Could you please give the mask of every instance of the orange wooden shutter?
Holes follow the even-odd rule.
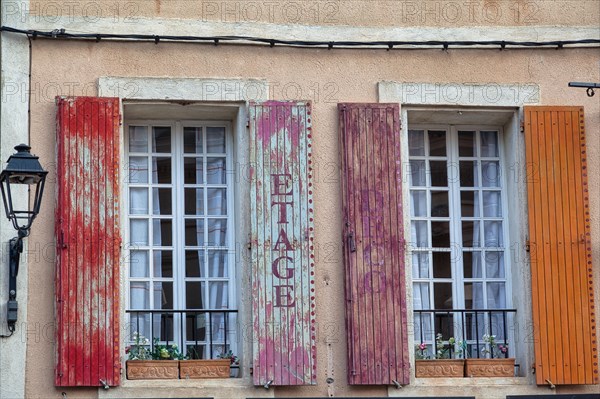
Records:
[[[342,174],[343,219],[344,227],[344,260],[346,276],[346,315],[348,350],[348,384],[373,385],[409,384],[409,376],[405,276],[402,199],[399,104],[339,104],[339,131]]]
[[[525,137],[526,143],[529,228],[531,251],[532,297],[535,347],[536,384],[598,384],[598,370],[597,333],[595,323],[592,271],[589,200],[583,108],[577,107],[532,107],[525,107]]]
[[[118,385],[120,380],[119,325],[119,255],[120,241],[118,213],[119,99],[113,98],[75,97],[77,98],[57,98],[57,200],[55,226],[57,250],[55,296],[57,328],[56,345],[57,355],[55,386],[99,386],[105,383],[111,386]]]

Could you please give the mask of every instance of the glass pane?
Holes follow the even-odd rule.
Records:
[[[483,199],[483,205],[484,217],[502,217],[501,195],[500,191],[482,191]]]
[[[431,221],[432,247],[437,248],[450,248],[450,227],[449,222],[439,222]]]
[[[228,266],[227,258],[228,260],[228,255],[227,251],[219,250],[212,250],[208,252],[208,277],[228,277]]]
[[[434,339],[434,330],[432,326],[432,319],[431,314],[425,313],[414,313],[414,332],[415,342],[418,346],[419,343],[432,342]],[[428,347],[422,351],[422,354],[420,349],[418,353],[425,357],[429,356],[431,357],[433,353],[432,345],[425,345]]]
[[[484,221],[485,246],[488,247],[494,248],[503,246],[503,236],[502,221]]]
[[[143,220],[135,219],[130,219],[130,245],[149,245],[149,229],[148,220],[142,219]]]
[[[426,174],[425,161],[417,160],[410,160],[409,162],[410,172],[409,170],[410,176],[410,182],[411,186],[426,186]]]
[[[150,309],[149,290],[149,282],[135,282],[131,281],[130,284],[130,308],[134,310],[143,309]],[[150,338],[147,335],[146,338]]]
[[[452,278],[451,260],[451,256],[450,252],[433,252],[433,278]]]
[[[208,219],[208,232],[207,245],[212,246],[227,246],[227,239],[226,235],[227,231],[227,219]]]
[[[463,247],[480,247],[480,238],[479,221],[463,221],[462,225]]]
[[[209,157],[207,160],[207,174],[206,178],[208,184],[226,184],[226,165],[225,158],[220,158]]]
[[[153,127],[152,151],[156,153],[171,153],[171,127]]]
[[[412,272],[413,278],[429,278],[429,253],[417,253],[413,252],[412,257]]]
[[[228,282],[209,282],[209,304],[210,308],[215,309],[225,309],[229,307],[228,296]]]
[[[444,191],[431,191],[431,217],[449,217],[449,207],[448,192]]]
[[[144,157],[129,157],[129,183],[148,183],[148,158]]]
[[[193,281],[195,282],[186,282],[186,309],[201,309],[205,308],[204,305],[204,297],[203,299],[204,285],[206,283],[200,282]]]
[[[481,262],[481,251],[467,252],[466,250],[463,254],[463,264],[464,278],[482,278],[483,276]]]
[[[411,217],[427,217],[426,200],[426,191],[411,191]]]
[[[173,282],[154,282],[154,309],[173,309]]]
[[[412,221],[411,224],[411,237],[412,245],[416,247],[428,247],[428,242],[427,221]]]
[[[500,171],[499,162],[495,161],[481,161],[482,169],[482,177],[483,187],[500,187]]]
[[[430,156],[446,156],[446,131],[428,131]]]
[[[479,200],[479,193],[476,191],[461,191],[461,217],[480,217]]]
[[[173,258],[172,251],[154,251],[154,266],[153,264],[154,272],[154,277],[161,277],[168,278],[173,277]]]
[[[473,131],[458,131],[459,151],[459,157],[472,157],[476,156],[475,149],[475,135]]]
[[[153,215],[172,215],[172,203],[171,188],[153,188]]]
[[[413,305],[414,309],[421,310],[426,310],[431,309],[430,304],[429,283],[413,283]]]
[[[149,256],[148,251],[135,251],[131,250],[130,253],[130,277],[138,277],[140,278],[149,277],[148,273],[149,271]]]
[[[148,214],[148,188],[140,188],[130,187],[130,207],[129,212],[131,215],[140,214]]]
[[[430,161],[431,186],[436,187],[448,187],[448,176],[447,165],[446,161]]]
[[[204,245],[205,240],[204,235],[204,219],[185,219],[185,244],[188,246],[199,246]]]
[[[207,127],[207,153],[218,153],[222,154],[226,152],[225,127]]]
[[[153,157],[153,161],[152,170],[153,170],[152,181],[155,184],[171,184],[171,157]]]
[[[435,309],[452,309],[453,307],[452,283],[434,283],[434,303]]]
[[[203,151],[202,132],[202,128],[198,127],[184,127],[184,153],[194,153],[201,154]]]
[[[202,189],[186,188],[184,193],[185,209],[185,215],[204,215],[204,190]]]
[[[425,156],[424,137],[424,130],[409,130],[408,134],[409,146],[409,156]]]
[[[487,284],[487,307],[490,309],[499,309],[506,308],[506,304],[505,283],[501,282],[491,282]]]
[[[148,141],[147,126],[129,126],[129,152],[139,152],[148,153]]]
[[[460,175],[460,187],[477,187],[479,186],[477,166],[477,161],[459,161]]]
[[[487,251],[485,255],[486,273],[486,278],[505,278],[504,265],[504,256],[503,252],[495,251]]]
[[[203,171],[203,158],[191,158],[187,157],[189,158],[184,158],[184,184],[204,184]]]
[[[478,283],[466,282],[464,285],[465,307],[467,309],[484,309],[485,307],[484,299],[483,294],[483,283]]]
[[[204,250],[185,250],[186,264],[186,277],[205,277],[204,266]]]
[[[208,215],[227,215],[227,195],[226,189],[207,189],[207,209]]]
[[[166,219],[153,219],[153,246],[172,246],[172,237],[173,231],[172,224],[172,220]]]
[[[497,131],[480,131],[481,139],[481,157],[498,157],[499,155],[498,151],[497,136]]]

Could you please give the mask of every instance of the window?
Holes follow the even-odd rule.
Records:
[[[508,281],[509,267],[505,244],[506,225],[505,190],[502,180],[502,132],[501,128],[461,126],[410,126],[408,131],[409,151],[410,208],[412,255],[413,305],[415,312],[415,342],[428,344],[429,356],[433,356],[436,335],[441,333],[444,340],[454,337],[457,341],[464,340],[466,346],[452,349],[467,351],[467,357],[478,357],[491,349],[484,341],[484,334],[495,335],[497,344],[507,342],[507,327],[512,316],[509,312],[492,310],[506,309],[510,306]]]
[[[228,122],[195,123],[183,121],[162,121],[157,123],[147,122],[132,122],[127,126],[126,151],[129,174],[127,189],[128,254],[129,258],[128,283],[128,307],[132,332],[137,331],[146,338],[157,338],[162,342],[175,342],[192,358],[214,358],[229,350],[235,351],[234,327],[236,322],[234,223],[233,216],[233,179],[228,173],[232,168],[232,147],[231,128]]]

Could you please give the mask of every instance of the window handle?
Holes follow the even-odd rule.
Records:
[[[351,253],[356,252],[356,246],[353,232],[350,232],[348,236],[348,242],[349,248]]]

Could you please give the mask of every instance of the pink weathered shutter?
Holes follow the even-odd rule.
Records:
[[[311,104],[304,102],[282,102],[268,101],[250,103],[251,212],[252,282],[254,336],[253,346],[254,360],[253,376],[255,385],[303,385],[316,383],[315,313],[314,297],[313,214],[311,148]]]
[[[119,100],[115,98],[74,97],[57,99],[57,196],[55,228],[57,251],[55,292],[57,332],[56,339],[57,361],[55,371],[55,386],[83,386],[118,385],[120,381],[119,338],[119,259],[120,237],[118,223]]]
[[[348,350],[348,384],[366,385],[409,384],[405,274],[405,258],[403,233],[399,104],[339,104],[339,131],[342,177],[344,256],[346,276],[346,315]]]

